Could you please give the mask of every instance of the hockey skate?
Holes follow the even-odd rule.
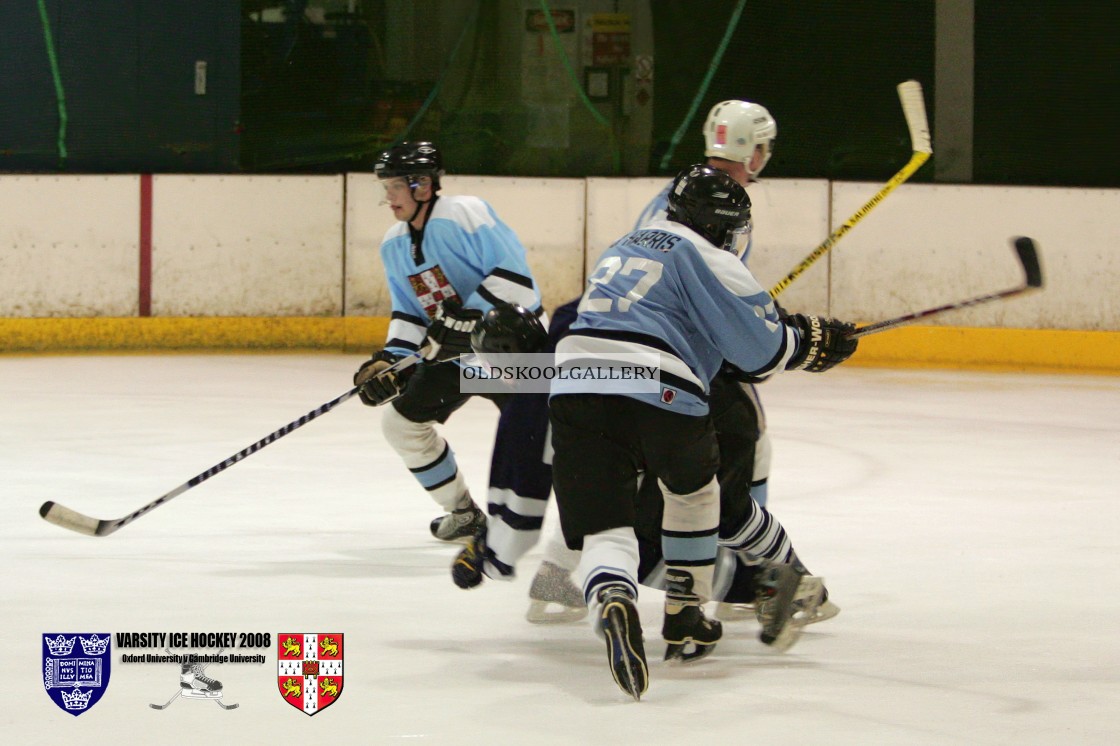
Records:
[[[599,624],[605,636],[609,661],[614,679],[622,690],[638,701],[648,686],[648,671],[640,621],[634,599],[625,587],[618,585],[609,585],[599,592],[601,607]]]
[[[467,538],[465,548],[460,551],[452,565],[451,570],[452,579],[455,585],[463,589],[470,589],[476,587],[482,583],[484,574],[483,569],[486,552],[486,527],[485,522],[481,529],[474,535]]]
[[[693,579],[690,574],[669,570],[666,575],[667,587],[665,601],[665,613],[661,635],[667,644],[664,661],[692,662],[701,659],[714,651],[716,642],[722,637],[722,626],[720,622],[708,618],[704,615],[699,597],[692,592]]]
[[[762,626],[760,641],[780,651],[787,651],[799,639],[804,623],[794,619],[795,603],[802,577],[790,564],[775,564],[767,567],[760,577],[760,586],[757,604],[759,621]],[[823,584],[809,584],[802,599],[804,609],[815,611],[819,605],[823,589]]]
[[[486,516],[472,500],[466,507],[457,509],[431,521],[430,530],[434,537],[443,541],[465,543],[481,529],[486,526]]]
[[[810,575],[802,576],[794,602],[794,620],[802,626],[805,626],[828,620],[838,615],[841,609],[828,598],[827,590],[823,584],[823,579]],[[759,619],[759,610],[755,603],[733,603],[719,602],[716,607],[714,618],[727,623]],[[816,589],[822,592],[819,604],[814,609],[812,605]]]
[[[544,560],[533,579],[529,592],[530,604],[525,618],[531,623],[546,624],[576,622],[586,617],[588,610],[582,594],[571,580],[570,572],[551,562]]]
[[[801,577],[793,603],[793,622],[802,627],[830,619],[839,614],[840,608],[829,600],[823,579],[812,575],[806,575]]]
[[[734,603],[718,602],[716,608],[714,615],[715,619],[720,621],[729,623],[756,619],[758,613],[756,604],[750,603]]]
[[[204,670],[207,664],[191,663],[185,662],[181,664],[180,688],[164,705],[150,704],[151,708],[159,710],[167,709],[180,695],[185,699],[208,700],[213,701],[223,709],[229,710],[237,708],[238,704],[227,705],[221,701],[223,696],[222,683],[205,675]]]

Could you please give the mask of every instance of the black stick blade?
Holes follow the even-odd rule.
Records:
[[[1019,237],[1014,240],[1014,245],[1025,272],[1027,285],[1032,288],[1039,288],[1043,286],[1043,281],[1035,241],[1028,237]]]

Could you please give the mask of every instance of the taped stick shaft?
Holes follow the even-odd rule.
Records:
[[[921,84],[911,79],[898,85],[897,90],[911,138],[912,155],[908,162],[869,200],[802,260],[799,264],[769,291],[770,297],[775,298],[823,256],[868,213],[900,185],[909,179],[928,159],[933,154]]]

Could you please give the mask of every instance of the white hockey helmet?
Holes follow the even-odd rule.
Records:
[[[776,122],[764,106],[746,101],[732,100],[719,103],[712,108],[704,125],[705,155],[743,163],[747,169],[748,176],[753,177],[762,171],[772,154],[777,133]],[[762,163],[752,171],[751,162],[756,148],[761,150]]]

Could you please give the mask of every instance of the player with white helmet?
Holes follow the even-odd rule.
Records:
[[[719,103],[712,108],[704,125],[705,156],[724,160],[743,165],[748,178],[753,179],[763,170],[772,155],[777,134],[777,124],[766,108],[756,103],[732,100]],[[721,168],[735,177],[733,171]]]
[[[777,134],[777,124],[767,109],[759,104],[745,101],[725,101],[715,105],[709,113],[703,128],[706,164],[727,173],[744,188],[755,180],[768,163],[773,153]],[[639,215],[635,228],[666,216],[668,205],[668,188],[667,184]],[[748,245],[742,251],[750,250]]]

